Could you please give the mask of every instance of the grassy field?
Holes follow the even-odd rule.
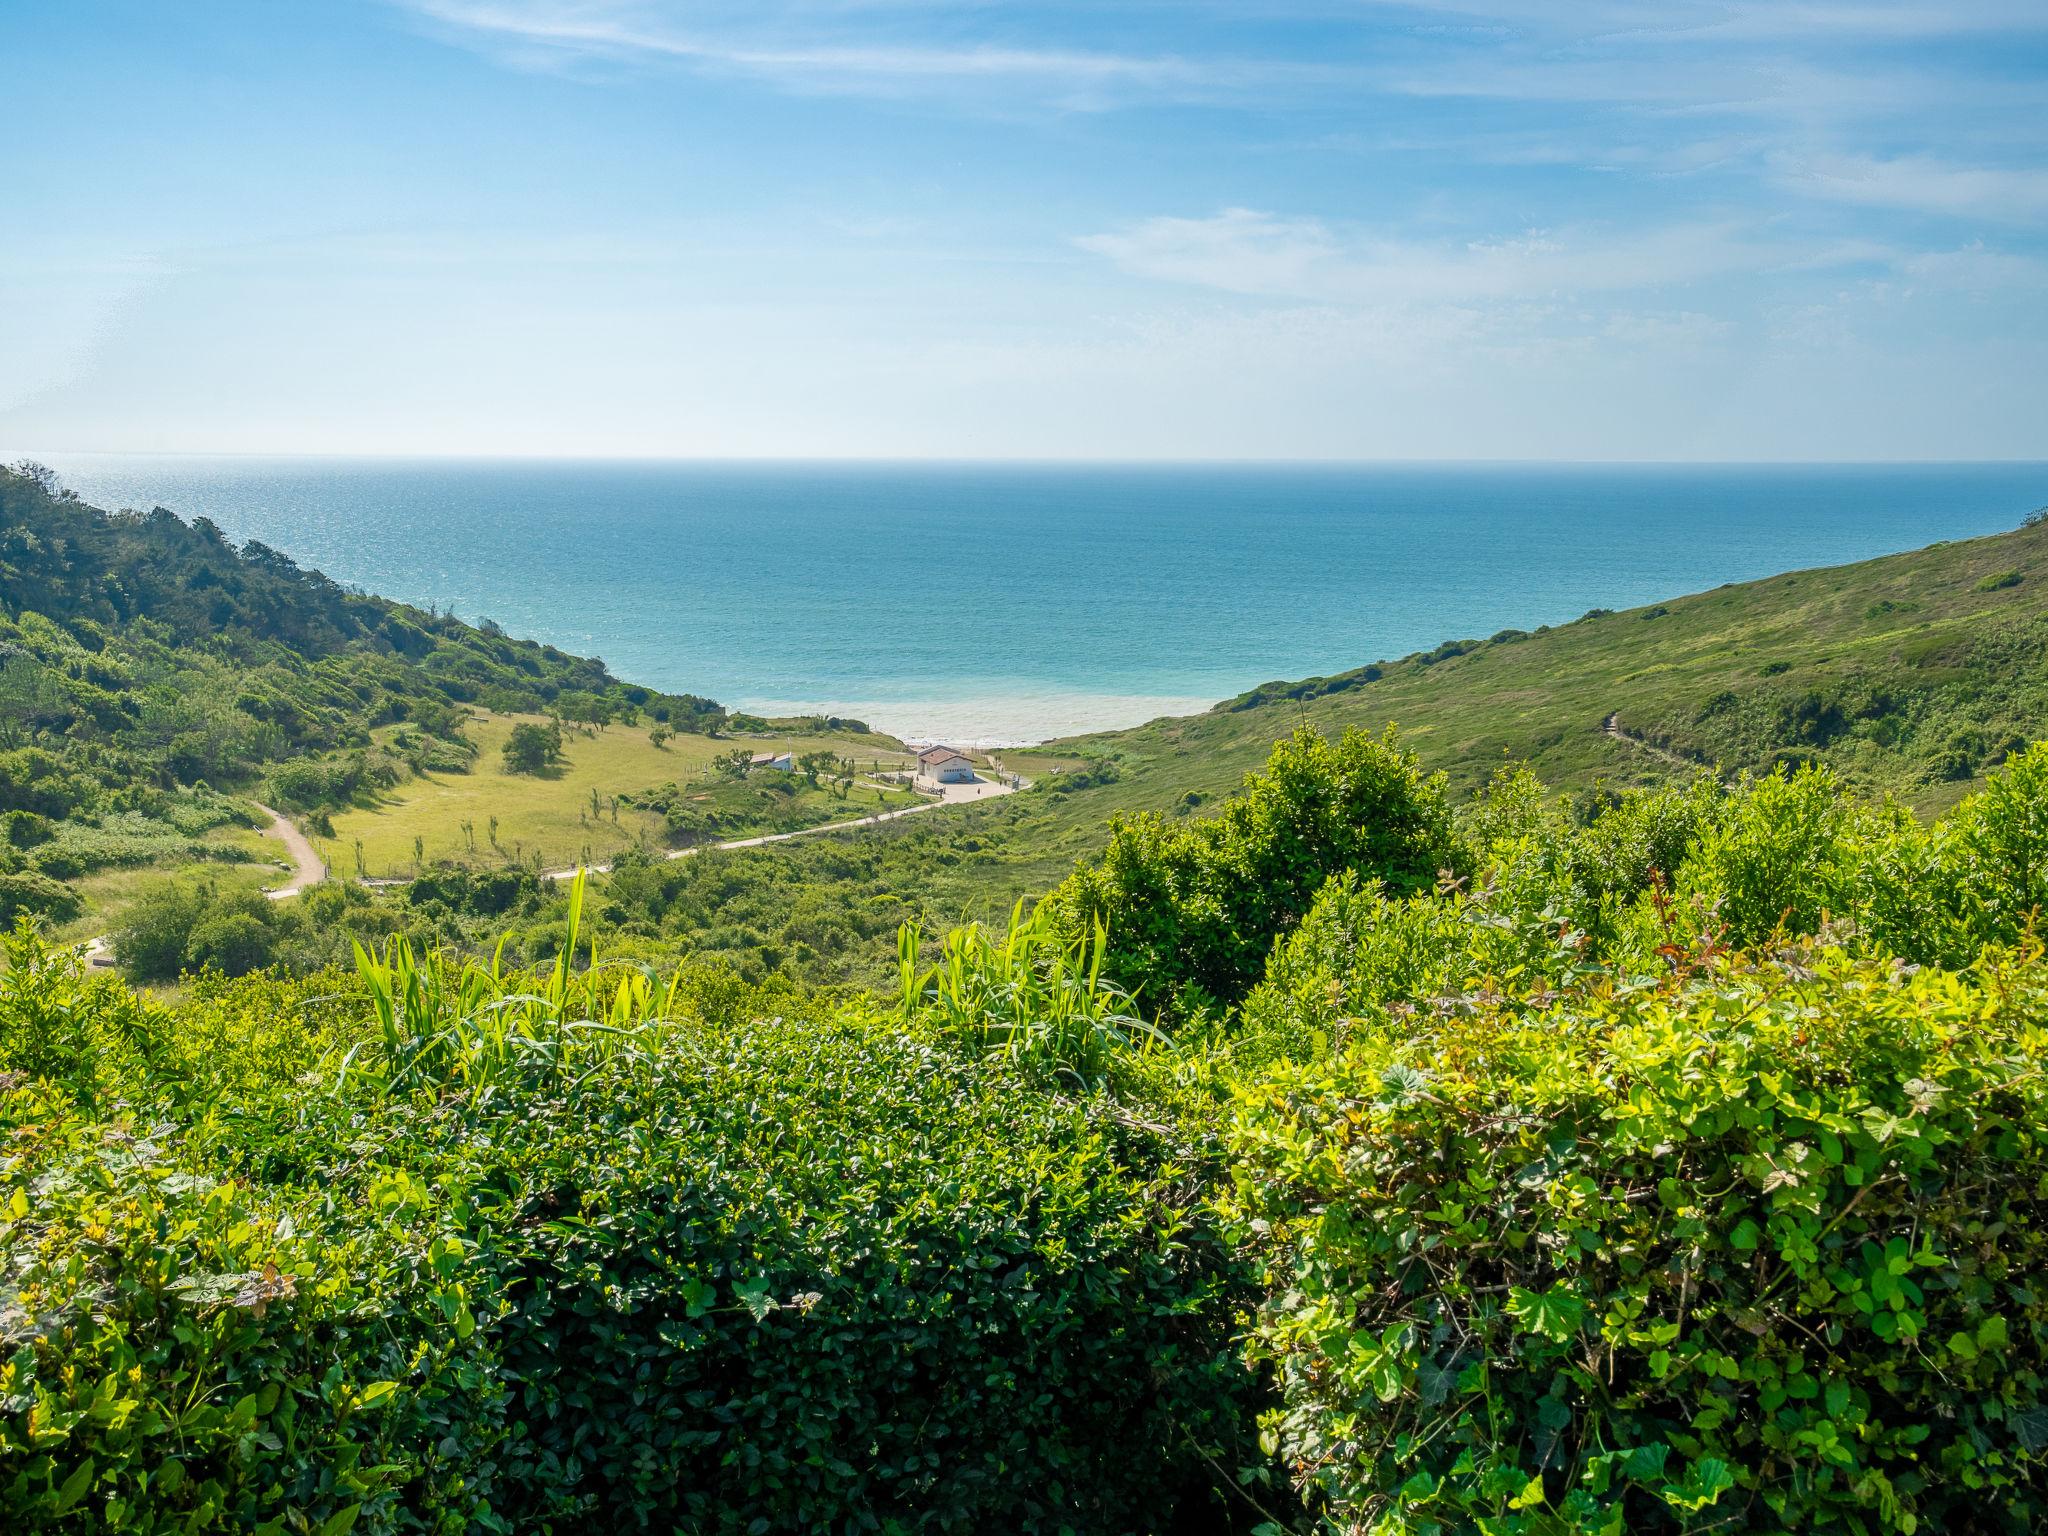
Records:
[[[106,932],[116,926],[133,903],[158,885],[181,880],[208,880],[224,891],[258,891],[281,883],[289,868],[281,845],[250,828],[221,827],[203,838],[206,845],[247,851],[254,862],[201,861],[176,865],[108,869],[86,875],[73,882],[85,905],[79,917],[52,930],[53,937],[63,942],[77,942]]]
[[[719,738],[681,734],[656,747],[647,728],[614,725],[599,731],[565,733],[563,765],[545,777],[506,773],[501,754],[505,740],[523,717],[478,713],[465,731],[481,750],[471,772],[422,775],[397,785],[375,806],[334,815],[334,838],[314,840],[333,871],[343,878],[357,873],[359,844],[362,871],[373,878],[403,878],[415,873],[419,861],[500,864],[512,857],[529,861],[537,854],[548,868],[604,858],[635,843],[664,844],[662,817],[621,804],[614,815],[611,798],[710,776],[712,758],[742,746],[753,752],[831,750],[861,765],[900,766],[911,758],[891,737],[845,734]],[[806,809],[817,821],[868,814],[882,807],[875,789],[861,786],[843,803],[819,790],[805,790]],[[894,795],[888,805],[910,803],[910,796]]]

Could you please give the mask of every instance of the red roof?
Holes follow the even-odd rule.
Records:
[[[935,745],[922,750],[918,755],[919,764],[928,765],[934,763],[954,759],[966,760],[965,755],[952,748],[940,745]]]

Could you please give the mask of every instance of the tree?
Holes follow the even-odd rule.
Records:
[[[1431,889],[1440,871],[1465,863],[1441,775],[1427,776],[1393,738],[1348,729],[1336,743],[1306,727],[1276,746],[1264,771],[1246,776],[1241,794],[1213,819],[1175,821],[1150,812],[1113,820],[1109,845],[1098,861],[1081,867],[1049,896],[1060,927],[1071,938],[1086,934],[1098,919],[1109,927],[1105,970],[1154,1009],[1184,1015],[1205,1007],[1234,1005],[1259,979],[1275,939],[1296,924],[1328,877],[1348,870],[1377,881],[1393,896]]]
[[[544,725],[526,721],[515,725],[503,748],[503,757],[506,773],[543,775],[562,761],[562,733],[558,723],[551,721]]]

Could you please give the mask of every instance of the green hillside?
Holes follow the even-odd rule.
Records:
[[[1206,796],[1226,791],[1296,725],[1398,727],[1411,746],[1462,790],[1477,789],[1505,757],[1525,761],[1558,789],[1654,782],[1715,765],[1730,773],[1817,758],[1869,793],[1889,792],[1925,811],[1944,807],[2048,719],[2048,527],[2032,524],[2010,533],[1935,546],[1855,564],[1790,573],[1528,632],[1511,629],[1328,677],[1265,685],[1196,717],[1160,720],[1132,730],[1074,738],[1013,759],[1024,772],[1109,761],[1117,783],[1068,797],[1075,808],[1168,808],[1189,791]]]
[[[736,732],[776,749],[879,757],[900,747],[851,721],[766,721],[732,715],[708,698],[664,693],[615,678],[602,662],[344,587],[255,540],[236,547],[206,518],[186,522],[166,509],[115,513],[86,504],[43,468],[0,467],[0,926],[32,912],[73,938],[102,932],[170,875],[182,873],[262,913],[256,891],[275,882],[279,844],[258,838],[259,801],[297,817],[324,842],[330,865],[368,845],[375,873],[391,872],[417,846],[443,859],[464,843],[466,821],[521,858],[563,861],[662,833],[661,819],[621,804],[712,764],[715,736]],[[524,773],[505,767],[500,751],[516,717],[551,722],[557,759]],[[837,803],[773,810],[782,819],[829,820]]]
[[[663,866],[629,866],[608,884],[608,913],[636,937],[816,977],[875,983],[887,972],[887,937],[897,922],[999,918],[1018,897],[1044,894],[1100,848],[1111,817],[1147,810],[1191,818],[1209,814],[1296,727],[1381,729],[1393,723],[1429,769],[1447,772],[1454,800],[1464,800],[1507,761],[1526,761],[1553,791],[1577,793],[1687,780],[1715,762],[1731,773],[1809,758],[1830,764],[1865,799],[1892,794],[1925,814],[1951,805],[2016,743],[2048,734],[2048,528],[2032,525],[2007,534],[1737,585],[1540,631],[1455,643],[1332,678],[1268,686],[1204,713],[998,755],[1038,783],[1032,792],[879,829]]]
[[[843,835],[667,863],[659,855],[672,830],[650,806],[710,804],[718,790],[705,731],[765,730],[698,698],[664,696],[613,678],[600,664],[345,589],[261,546],[230,547],[208,523],[93,510],[34,474],[0,473],[0,811],[9,814],[0,870],[12,906],[41,909],[79,935],[110,926],[164,870],[200,868],[254,922],[283,921],[250,897],[275,851],[249,831],[248,795],[305,817],[337,869],[404,875],[435,864],[617,859],[594,915],[621,941],[650,954],[725,955],[748,972],[870,984],[882,978],[895,925],[998,916],[1017,898],[1045,893],[1100,847],[1110,818],[1138,811],[1204,816],[1296,728],[1395,727],[1462,800],[1507,761],[1527,762],[1552,790],[1576,795],[1819,759],[1867,799],[1892,795],[1924,814],[1946,808],[2017,744],[2048,732],[2048,529],[2038,526],[1835,568],[1793,573],[1544,629],[1455,642],[1332,677],[1266,685],[1204,713],[1001,755],[1039,786],[1021,795]],[[542,713],[564,722],[565,759],[553,777],[509,775],[496,760],[502,720]],[[784,722],[833,751],[873,761],[894,747],[841,721]],[[512,923],[516,948],[546,954],[556,920],[547,891],[537,891]],[[839,815],[819,796],[811,821]]]

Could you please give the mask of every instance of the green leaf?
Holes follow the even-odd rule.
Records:
[[[356,1503],[337,1510],[312,1529],[311,1536],[344,1536],[354,1528],[363,1505]]]
[[[1584,1317],[1584,1302],[1561,1283],[1540,1294],[1518,1287],[1512,1288],[1507,1310],[1524,1324],[1524,1332],[1534,1333],[1561,1342],[1571,1339],[1579,1332]]]
[[[352,1393],[349,1399],[349,1405],[352,1410],[359,1411],[375,1407],[385,1402],[398,1392],[400,1384],[396,1381],[379,1380],[367,1383]]]
[[[95,1470],[95,1460],[89,1456],[69,1475],[56,1494],[55,1512],[61,1514],[70,1510],[82,1500],[90,1489]]]

